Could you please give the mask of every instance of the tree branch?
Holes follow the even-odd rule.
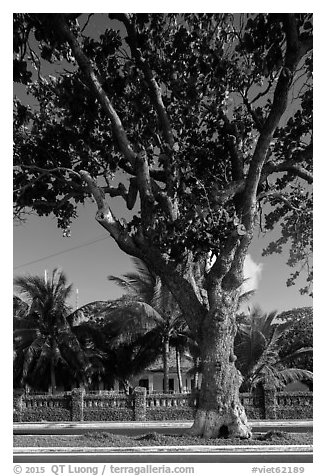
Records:
[[[273,76],[271,81],[270,79],[268,85],[265,89],[265,90],[260,92],[248,103],[249,105],[250,106],[259,99],[267,94],[270,90],[274,82],[274,76]]]
[[[265,199],[274,198],[281,201],[286,204],[289,208],[295,211],[299,212],[302,210],[299,208],[294,206],[286,196],[280,192],[272,191],[268,191],[270,192],[264,192],[258,195],[257,198],[259,201],[263,199]]]
[[[226,140],[230,155],[232,168],[232,175],[234,180],[240,180],[244,178],[244,163],[242,153],[239,148],[240,139],[237,127],[235,123],[232,123],[224,113],[220,113],[225,125]]]
[[[97,204],[98,210],[96,214],[96,219],[110,234],[122,250],[131,256],[137,257],[143,260],[162,280],[169,288],[180,304],[181,309],[187,314],[187,319],[190,327],[195,331],[197,331],[206,310],[199,300],[194,289],[187,279],[175,270],[175,266],[168,263],[164,258],[159,250],[154,247],[143,238],[139,237],[131,237],[121,222],[115,218],[110,208],[105,201],[103,190],[97,184],[87,171],[80,171],[80,175],[87,185]]]
[[[89,172],[83,170],[80,171],[80,175],[87,185],[90,192],[94,198],[97,204],[98,210],[96,214],[96,219],[109,233],[123,251],[132,256],[138,257],[142,259],[142,254],[136,245],[133,239],[129,234],[125,226],[120,221],[116,219],[112,211],[105,200],[105,194],[101,187],[97,185],[96,181],[90,176]]]
[[[23,188],[24,190],[33,185],[36,181],[40,180],[43,176],[48,175],[55,175],[56,179],[66,184],[66,180],[57,176],[56,173],[59,172],[68,172],[69,174],[77,176],[80,180],[80,174],[76,171],[72,169],[64,167],[57,167],[50,169],[45,169],[37,166],[20,164],[22,165],[15,165],[13,168],[14,170],[25,169],[33,171],[37,171],[41,173],[41,175],[33,180]],[[72,180],[70,180],[70,184],[74,187],[74,189],[82,193],[88,192],[87,190],[79,184]],[[16,192],[20,190],[15,190]]]
[[[113,13],[115,14],[110,14],[110,18],[120,20],[125,25],[129,39],[129,44],[133,58],[135,59],[137,65],[144,75],[149,91],[149,95],[157,112],[158,117],[163,131],[163,135],[165,140],[172,150],[174,143],[174,139],[168,115],[162,99],[161,90],[157,83],[151,70],[143,57],[138,44],[137,33],[135,26],[130,20],[130,16],[127,14]]]
[[[223,189],[219,189],[218,185],[213,186],[212,191],[210,194],[210,199],[212,203],[212,208],[218,208],[226,203],[240,193],[245,189],[245,179],[240,180],[235,180],[231,182]]]
[[[259,184],[263,183],[269,175],[273,173],[286,172],[292,173],[297,176],[305,180],[309,183],[313,183],[313,174],[298,164],[297,161],[289,160],[278,164],[268,163],[264,165],[260,177]],[[222,190],[219,189],[217,185],[210,195],[210,199],[212,203],[212,208],[220,207],[235,197],[235,195],[239,194],[245,190],[246,178],[241,180],[235,180],[231,182]],[[302,159],[305,160],[312,155],[312,148],[308,146],[306,150],[302,152]]]
[[[85,76],[93,93],[98,100],[109,117],[112,125],[113,131],[118,143],[120,150],[133,168],[136,160],[136,155],[132,148],[120,119],[109,98],[105,92],[95,72],[89,59],[83,52],[76,37],[74,36],[66,22],[63,14],[54,14],[56,28],[64,39],[68,42],[72,50],[72,52],[81,70]]]
[[[284,26],[286,38],[286,49],[284,61],[284,65],[279,76],[275,90],[273,102],[269,114],[261,128],[260,133],[249,168],[246,180],[243,194],[242,213],[242,223],[246,231],[244,235],[238,238],[238,243],[232,247],[232,237],[229,241],[230,250],[226,249],[221,252],[220,260],[224,259],[227,266],[231,262],[230,267],[223,278],[222,285],[224,289],[234,289],[241,285],[243,265],[246,254],[253,235],[257,210],[256,203],[256,198],[258,186],[262,179],[262,172],[266,159],[268,150],[275,130],[282,116],[286,110],[288,101],[288,96],[294,73],[299,62],[305,52],[300,45],[298,35],[298,30],[294,14],[286,14],[284,17]]]
[[[256,196],[257,188],[261,178],[262,169],[265,162],[268,149],[274,132],[287,106],[289,90],[295,70],[302,56],[302,51],[300,47],[298,35],[298,30],[294,14],[286,14],[284,17],[284,25],[287,42],[284,63],[284,65],[279,76],[275,90],[274,97],[270,112],[262,128],[249,168],[244,195],[244,209],[246,213],[244,216],[244,224],[247,230],[252,229],[254,217],[256,212]]]
[[[153,194],[157,202],[161,207],[168,215],[171,219],[172,221],[176,220],[178,216],[178,212],[177,208],[173,205],[173,203],[171,199],[168,195],[166,191],[162,190],[154,180],[152,180],[152,188]]]
[[[261,121],[254,109],[253,110],[252,106],[247,97],[245,94],[241,94],[244,103],[246,107],[252,118],[257,130],[260,132],[261,132],[263,126]]]
[[[41,167],[33,165],[29,165],[19,164],[20,165],[16,165],[12,168],[15,170],[16,169],[17,170],[21,168],[42,172],[44,175],[48,174],[52,174],[56,172],[60,172],[64,171],[77,176],[80,177],[79,173],[76,171],[70,168],[62,167],[57,167],[50,169],[41,168]]]
[[[265,176],[269,175],[273,173],[282,172],[289,172],[305,180],[309,183],[313,183],[313,174],[302,167],[300,167],[297,163],[292,161],[287,161],[289,162],[285,162],[278,164],[274,165],[269,163],[263,170],[262,175]]]
[[[199,329],[208,309],[202,304],[197,293],[197,289],[195,289],[192,282],[193,280],[189,274],[189,270],[183,269],[176,270],[175,265],[169,263],[159,251],[153,247],[147,245],[146,251],[144,248],[144,255],[143,259],[148,266],[152,270],[161,278],[162,282],[166,285],[173,295],[178,303],[181,310],[184,314],[189,327],[196,337],[200,335]]]

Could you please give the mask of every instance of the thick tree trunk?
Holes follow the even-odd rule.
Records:
[[[198,435],[209,438],[225,436],[231,437],[250,438],[251,432],[244,409],[240,402],[239,393],[242,378],[234,363],[236,359],[233,353],[233,346],[236,329],[234,311],[221,301],[221,305],[216,313],[208,315],[202,327],[201,351],[203,366],[202,382],[199,397],[199,403],[194,423],[189,432],[193,435]]]

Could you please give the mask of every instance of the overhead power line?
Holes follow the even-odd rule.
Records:
[[[103,240],[109,238],[109,236],[107,235],[103,237],[100,237],[91,241],[86,242],[68,249],[40,258],[14,267],[14,269],[16,269],[36,263],[40,262],[46,259],[54,257],[80,248],[91,245],[92,244]]]

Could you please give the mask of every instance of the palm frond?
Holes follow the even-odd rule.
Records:
[[[21,350],[32,345],[35,340],[40,337],[41,337],[41,334],[38,329],[18,329],[13,332],[13,341],[14,349],[17,351]]]
[[[303,355],[312,354],[313,352],[313,348],[311,347],[304,347],[306,348],[301,348],[292,353],[285,356],[280,359],[277,363],[284,364],[288,363],[286,362],[294,361],[299,357],[300,357]]]
[[[279,370],[277,374],[279,380],[282,386],[284,386],[290,383],[297,381],[308,380],[312,381],[313,379],[313,373],[310,371],[304,369],[292,368],[284,368],[286,369]]]
[[[259,307],[254,307],[249,315],[244,317],[238,326],[238,332],[235,345],[235,354],[238,356],[237,365],[244,377],[243,388],[253,388],[260,383],[268,383],[278,387],[284,385],[292,379],[298,378],[304,374],[308,378],[309,375],[299,369],[289,369],[284,367],[288,362],[292,362],[297,358],[312,351],[312,348],[303,348],[296,352],[281,357],[280,359],[279,355],[282,343],[282,337],[290,324],[289,322],[281,323],[277,321],[277,311],[266,314],[263,313]]]
[[[238,307],[240,307],[245,303],[247,302],[255,295],[256,291],[254,288],[253,290],[251,290],[244,292],[239,296]]]
[[[44,340],[44,338],[39,338],[34,341],[33,344],[28,347],[24,352],[23,376],[26,378],[31,368],[39,358],[49,357],[51,353],[51,348],[47,340]]]

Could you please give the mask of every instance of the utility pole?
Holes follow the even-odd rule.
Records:
[[[44,279],[46,285],[47,283],[47,271],[45,268],[44,273]]]
[[[78,288],[76,288],[76,311],[78,308]]]

